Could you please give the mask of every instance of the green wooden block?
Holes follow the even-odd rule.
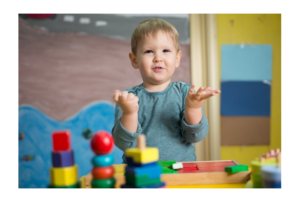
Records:
[[[261,173],[254,172],[256,173],[252,172],[252,176],[251,174],[253,181],[262,181],[262,178]]]
[[[263,188],[263,185],[261,181],[253,181],[253,188]]]
[[[164,167],[162,169],[162,173],[165,174],[173,174],[178,173],[178,171],[168,168]]]
[[[51,185],[51,184],[47,187],[50,188],[80,188],[80,182],[77,183],[73,185],[65,186],[59,186]]]
[[[129,173],[125,173],[125,175],[126,183],[130,184],[136,187],[138,187],[150,185],[157,184],[161,183],[161,179],[160,178],[150,179],[149,179],[148,175],[138,175],[140,176],[133,175]]]
[[[157,162],[159,166],[160,165],[163,167],[168,167],[173,166],[171,165],[177,162],[175,161],[159,161]]]
[[[234,173],[245,171],[248,171],[248,165],[236,165],[232,166],[229,166],[225,167],[225,172]]]
[[[93,188],[114,188],[115,182],[116,182],[115,178],[110,178],[108,179],[93,179],[91,182],[92,189]]]

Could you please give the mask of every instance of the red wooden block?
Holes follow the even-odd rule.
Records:
[[[221,166],[228,166],[237,165],[232,161],[221,161],[219,162],[200,162],[196,163],[196,164],[198,168],[202,167],[206,167]]]
[[[186,168],[181,169],[183,170],[198,170],[198,168],[196,167],[188,167]]]
[[[71,150],[70,132],[69,130],[64,130],[66,131],[56,131],[52,133],[52,139],[53,149],[55,152],[62,151],[67,151]]]
[[[180,173],[199,173],[203,171],[198,170],[181,170],[177,172]]]
[[[92,173],[93,179],[105,179],[112,178],[114,174],[114,168],[111,166],[107,166],[109,167],[95,167],[92,169]]]
[[[200,166],[199,171],[204,172],[224,172],[226,166],[213,166],[211,167],[201,167]]]
[[[181,163],[183,164],[183,168],[195,168],[198,166],[194,163]]]

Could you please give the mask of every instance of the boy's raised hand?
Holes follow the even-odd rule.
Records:
[[[190,89],[189,90],[188,95],[187,95],[185,100],[186,104],[186,108],[200,108],[203,104],[206,99],[210,97],[220,93],[222,91],[218,90],[211,90],[211,87],[203,88],[205,87],[200,87],[197,92],[194,92],[195,85],[192,85]]]
[[[139,109],[138,101],[139,101],[138,97],[133,94],[134,93],[129,93],[126,91],[121,92],[120,90],[115,90],[114,96],[113,97],[115,101],[119,103],[120,106],[123,111],[123,114],[130,114],[137,113]]]

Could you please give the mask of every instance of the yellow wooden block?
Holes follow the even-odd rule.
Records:
[[[125,151],[125,156],[127,157],[131,157],[135,163],[149,163],[153,162],[158,161],[159,157],[159,150],[156,148],[147,147],[147,148],[141,151],[140,149],[136,148],[130,148]]]
[[[75,184],[78,182],[78,169],[77,165],[75,165],[73,166],[68,167],[56,168],[52,167],[50,170],[50,181],[51,185],[60,186],[67,186]]]
[[[124,164],[115,164],[113,165],[112,165],[115,171],[115,173],[118,172],[123,172],[124,174],[125,170],[125,167],[128,165]]]
[[[276,158],[274,157],[268,159],[264,159],[264,163],[263,164],[259,163],[261,162],[257,160],[251,161],[252,172],[258,172],[262,171],[260,170],[262,165],[270,165],[277,164]]]

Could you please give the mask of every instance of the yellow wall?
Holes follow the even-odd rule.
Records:
[[[221,146],[221,159],[226,160],[230,159],[235,160],[242,164],[249,164],[254,159],[269,151],[270,149],[281,148],[281,14],[218,14],[217,17],[218,46],[219,56],[219,61],[221,57],[221,45],[226,44],[271,44],[273,48],[273,66],[272,77],[271,96],[270,139],[270,145],[252,146]],[[219,67],[221,71],[220,62],[219,63]]]

